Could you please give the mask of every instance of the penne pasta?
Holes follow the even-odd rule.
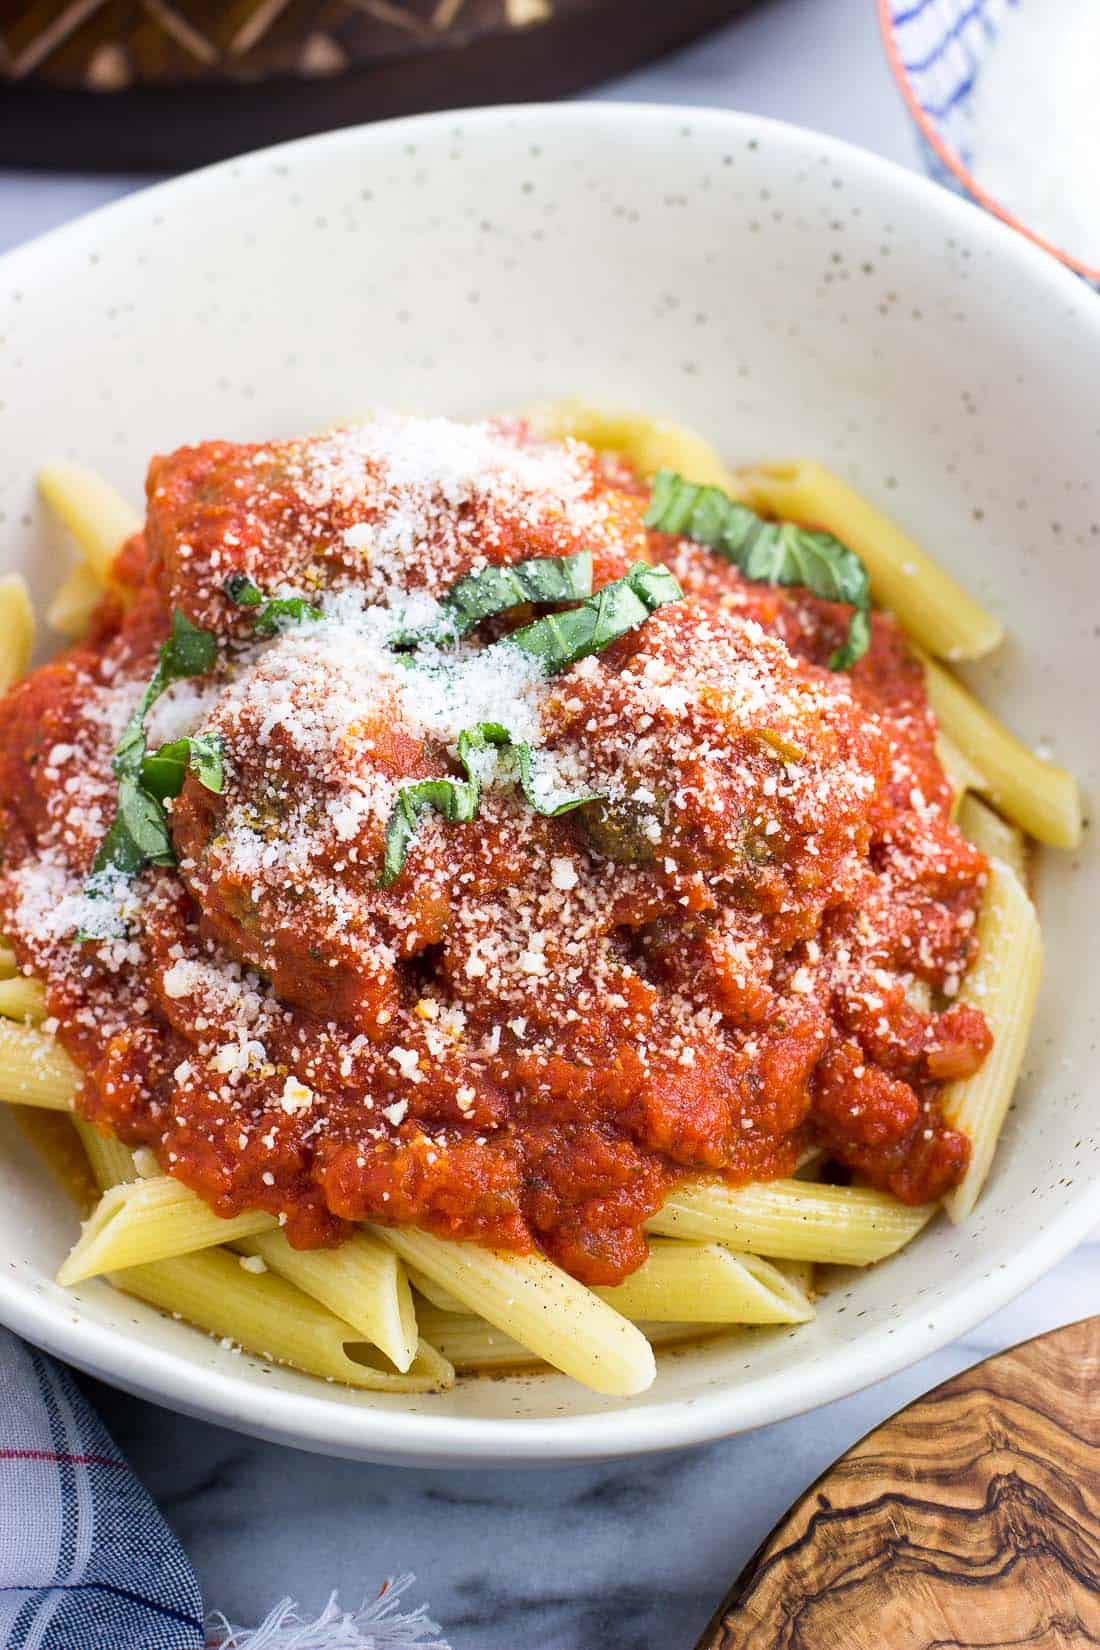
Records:
[[[971,1212],[987,1176],[1025,1054],[1041,976],[1042,944],[1036,912],[1018,877],[1008,866],[994,859],[978,922],[978,958],[962,982],[959,997],[980,1007],[994,1036],[993,1048],[979,1071],[972,1077],[947,1085],[941,1098],[945,1116],[971,1140],[971,1158],[963,1181],[945,1197],[945,1208],[953,1221],[959,1222]]]
[[[776,1259],[772,1263],[776,1269],[784,1275],[792,1285],[804,1295],[808,1302],[812,1303],[815,1295],[815,1269],[813,1261]]]
[[[118,1289],[262,1357],[320,1377],[367,1390],[406,1393],[446,1390],[454,1382],[453,1366],[427,1343],[421,1343],[411,1367],[404,1373],[385,1366],[381,1355],[357,1343],[348,1326],[317,1302],[272,1271],[257,1275],[241,1266],[242,1257],[219,1247],[201,1253],[134,1266],[111,1274],[110,1282]],[[353,1345],[358,1356],[348,1353]]]
[[[491,1372],[544,1367],[529,1349],[481,1317],[444,1312],[429,1302],[419,1307],[419,1317],[423,1334],[459,1372]],[[646,1323],[639,1326],[653,1348],[660,1349],[699,1343],[728,1332],[729,1324],[687,1323]]]
[[[101,1193],[113,1186],[135,1180],[139,1177],[133,1154],[120,1140],[102,1133],[93,1125],[75,1116],[72,1121],[85,1152],[92,1175]]]
[[[941,727],[981,776],[977,789],[1033,837],[1052,846],[1071,849],[1079,845],[1081,835],[1081,805],[1076,781],[1068,771],[1039,757],[1004,727],[952,674],[931,660],[926,660],[926,682],[929,700]]]
[[[76,539],[92,572],[102,585],[110,581],[115,560],[123,544],[143,527],[141,518],[128,502],[98,473],[81,465],[70,463],[57,463],[43,466],[37,477],[39,490],[47,505]]]
[[[299,1250],[292,1248],[282,1231],[271,1231],[236,1241],[234,1247],[247,1256],[258,1257],[266,1266],[301,1289],[383,1351],[400,1372],[410,1368],[416,1356],[418,1341],[416,1313],[404,1268],[393,1249],[369,1233],[359,1232],[334,1249]]]
[[[24,675],[28,667],[33,649],[35,629],[34,615],[26,582],[19,574],[10,574],[0,577],[0,693],[5,692]]]
[[[635,1395],[651,1384],[655,1371],[652,1349],[640,1331],[579,1282],[540,1254],[513,1254],[494,1251],[474,1244],[445,1241],[413,1228],[377,1228],[378,1235],[393,1246],[401,1258],[435,1280],[472,1310],[518,1341],[538,1357],[599,1392],[617,1396]]]
[[[199,1196],[171,1176],[162,1175],[110,1187],[83,1226],[81,1235],[58,1272],[58,1281],[66,1286],[106,1272],[180,1255],[265,1231],[276,1224],[273,1216],[253,1210],[227,1219],[216,1214]]]
[[[247,1255],[259,1257],[264,1266],[286,1278],[383,1351],[401,1373],[411,1368],[418,1353],[416,1318],[407,1281],[393,1251],[365,1234],[358,1234],[336,1250],[295,1251],[281,1232],[274,1231],[251,1238],[238,1239],[234,1248]],[[100,1133],[92,1124],[74,1120],[94,1177],[101,1190],[136,1179],[133,1154],[120,1141]]]
[[[980,788],[983,782],[981,773],[963,754],[955,744],[943,731],[939,730],[936,737],[936,753],[953,792],[952,818],[957,819],[959,811],[968,792]]]
[[[1026,839],[1019,829],[1007,821],[977,797],[969,794],[962,801],[957,821],[964,835],[989,858],[999,860],[1010,867],[1018,877],[1024,889],[1028,887],[1029,859]]]
[[[17,974],[0,980],[0,1017],[33,1025],[39,1024],[46,1016],[45,990],[39,981]]]
[[[627,458],[641,477],[646,478],[661,468],[672,469],[694,483],[716,485],[736,495],[740,491],[735,477],[708,441],[686,427],[642,415],[606,408],[578,399],[562,399],[533,409],[529,415],[532,426],[542,435],[558,439],[572,437],[600,450],[611,451]]]
[[[98,1189],[80,1141],[73,1129],[71,1116],[61,1112],[15,1105],[11,1110],[16,1128],[30,1143],[68,1199],[84,1215],[93,1208],[98,1198]]]
[[[429,1302],[443,1312],[465,1316],[467,1309],[461,1300],[418,1267],[406,1264],[406,1272],[413,1287]]]
[[[237,1346],[322,1378],[391,1394],[445,1390],[462,1371],[551,1367],[614,1399],[644,1392],[655,1378],[654,1348],[813,1319],[816,1265],[871,1266],[915,1238],[940,1207],[963,1219],[982,1188],[1023,1058],[1042,960],[1023,833],[1063,847],[1080,841],[1081,811],[1074,779],[1026,749],[936,660],[978,658],[999,642],[1002,627],[888,519],[817,463],[772,464],[733,475],[710,443],[679,425],[569,399],[534,409],[531,427],[624,456],[643,479],[664,469],[648,518],[696,545],[675,567],[648,558],[641,518],[647,492],[573,446],[557,452],[499,425],[383,416],[269,451],[222,444],[169,456],[172,484],[150,486],[150,543],[164,545],[197,510],[210,527],[180,552],[232,626],[172,602],[149,580],[139,609],[121,613],[117,661],[95,607],[114,588],[119,549],[143,524],[118,492],[78,464],[47,465],[39,489],[84,553],[49,606],[50,623],[104,656],[102,675],[38,677],[45,729],[57,694],[59,748],[82,714],[116,730],[78,750],[91,804],[24,735],[26,688],[12,702],[0,835],[18,843],[0,937],[0,1099],[18,1105],[84,1209],[100,1193],[57,1277],[65,1285],[104,1275],[120,1289]],[[947,820],[946,791],[923,797],[897,778],[925,755],[929,715],[892,721],[893,784],[859,729],[912,686],[913,667],[887,649],[851,692],[844,678],[871,644],[867,587],[915,639],[958,825],[990,859],[991,876],[950,830],[935,837],[937,886],[927,892],[929,932],[959,941],[979,894],[978,957],[960,992],[988,1016],[994,1049],[973,1078],[941,1087],[922,1069],[906,1076],[918,1102],[943,1112],[972,1142],[966,1178],[944,1197],[952,1164],[912,1160],[920,1207],[866,1187],[822,1184],[823,1151],[807,1148],[790,1178],[734,1185],[728,1126],[692,1037],[717,1022],[762,1078],[741,1119],[761,1163],[784,1125],[767,1083],[801,1033],[743,978],[758,952],[707,926],[712,910],[755,919],[761,900],[726,875],[731,845],[787,888],[784,931],[805,938],[807,988],[843,1036],[863,1020],[863,974],[839,964],[820,896],[823,870],[857,841],[870,908],[912,916],[905,892],[927,869],[927,833],[910,829],[914,813]],[[364,886],[386,889],[386,924],[438,909],[441,864],[455,942],[416,951],[416,1017],[381,1012],[369,1037],[360,1034],[365,950],[332,948],[309,899],[285,900],[299,863],[328,866],[324,909],[349,910],[363,888],[359,809],[268,809],[257,773],[293,787],[314,762],[345,791],[390,759],[352,708],[392,703],[396,757],[413,736],[458,753],[448,777],[411,776],[368,806],[380,846]],[[155,1065],[155,1102],[140,1130],[166,1155],[160,1116],[176,1118],[171,1166],[197,1186],[226,1114],[279,1116],[221,1154],[226,1200],[253,1201],[257,1172],[288,1215],[321,1190],[334,1207],[383,1208],[406,1224],[360,1227],[336,1248],[298,1251],[264,1210],[224,1218],[155,1159],[72,1115],[83,1074],[46,1026],[63,1036],[164,1034],[199,1052]],[[698,1160],[731,1169],[681,1180],[644,1227],[648,1258],[618,1285],[588,1288],[539,1250],[508,1252],[516,1216],[510,1193],[475,1205],[486,1244],[440,1239],[417,1225],[445,1207],[465,1221],[479,1183],[535,1188],[523,1207],[534,1240],[557,1253],[564,1209],[577,1253],[614,1257],[602,1191],[638,1149],[679,1172],[667,1072]],[[322,570],[301,578],[298,532],[330,532],[329,489],[350,488],[344,543],[410,597],[425,583],[413,522],[426,500],[463,553],[424,608],[381,614],[369,579],[345,614]],[[645,887],[654,964],[640,983],[615,952],[578,1008],[609,1053],[593,1080],[571,1084],[573,962],[607,943],[607,900],[633,899],[634,864],[662,863]],[[153,945],[67,949],[85,899],[111,899],[110,938],[140,940],[148,901],[195,895],[176,873],[211,842],[225,857],[197,917],[205,950],[181,944],[168,967]],[[35,630],[25,584],[0,578],[0,693],[28,666]],[[851,1094],[864,1111],[865,1151],[836,1144],[837,1160],[878,1181],[874,1144],[897,1097],[853,1062]],[[243,488],[273,523],[262,588],[242,565],[234,522]],[[853,616],[826,673],[806,654],[819,599],[845,597]],[[267,733],[282,711],[284,654],[295,659],[308,716],[274,766]],[[516,521],[552,524],[549,549],[511,567],[480,543],[511,544]],[[887,956],[878,972],[922,1014],[942,1013],[944,999]],[[26,823],[21,797],[38,794],[72,825],[71,850]],[[632,641],[642,671],[603,668],[598,656],[672,602],[680,606]],[[338,1178],[303,1188],[311,1158],[336,1118]],[[379,519],[354,520],[359,475],[380,484]],[[643,987],[655,1004],[642,1060],[632,995]],[[673,788],[701,801],[669,830],[663,799]],[[492,1119],[480,1133],[485,1048],[495,1059]],[[811,1086],[805,1138],[824,1138],[823,1097]],[[775,531],[713,487],[770,516],[824,532]],[[788,953],[770,930],[759,937],[762,972]],[[174,682],[186,682],[161,728],[151,707]],[[501,888],[479,881],[487,861],[518,867]],[[847,802],[834,809],[830,776],[842,758]],[[42,900],[56,900],[62,921],[38,934]],[[45,984],[22,974],[16,955],[41,957]],[[565,1144],[544,1173],[549,1117]],[[107,1106],[113,1080],[98,1066],[88,1080]],[[470,1129],[438,1124],[453,1096]],[[553,1097],[553,1110],[524,1108],[531,1085]],[[978,1030],[958,1022],[964,1051],[981,1056]],[[860,1062],[895,1073],[868,1038]],[[364,1116],[330,1090],[337,1069]],[[768,759],[741,759],[746,726]],[[586,1165],[595,1091],[601,1137]],[[247,924],[223,890],[247,890]],[[325,1048],[308,1047],[317,1015],[325,1017]],[[351,650],[354,693],[336,681]],[[718,702],[732,674],[736,716]]]
[[[872,1189],[824,1185],[795,1180],[779,1180],[732,1187],[717,1179],[702,1178],[676,1187],[661,1210],[646,1223],[650,1232],[702,1242],[724,1242],[739,1250],[785,1259],[863,1266],[884,1258],[912,1239],[935,1213],[935,1205],[910,1207]]]
[[[39,1030],[0,1018],[0,1102],[22,1104],[56,1110],[70,1110],[81,1079],[79,1069],[55,1039]]]
[[[739,1255],[719,1243],[694,1243],[653,1238],[646,1262],[617,1286],[597,1288],[594,1293],[625,1316],[635,1320],[683,1322],[691,1320],[738,1323],[789,1323],[809,1321],[814,1315],[813,1307],[799,1287],[768,1261],[750,1254]]]
[[[897,526],[845,482],[818,463],[802,461],[748,469],[738,474],[747,500],[756,509],[805,526],[826,529],[858,555],[868,570],[874,602],[894,613],[909,634],[932,654],[953,660],[980,658],[999,646],[1004,628]]]
[[[73,640],[84,638],[89,628],[93,615],[104,598],[105,586],[88,561],[82,561],[72,568],[53,597],[46,611],[47,622],[52,629]]]

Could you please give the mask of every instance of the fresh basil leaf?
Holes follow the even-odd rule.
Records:
[[[229,600],[238,606],[260,606],[264,599],[262,592],[249,575],[238,573],[225,578],[223,588]]]
[[[495,645],[516,646],[540,660],[548,674],[558,673],[583,658],[599,652],[642,623],[660,606],[683,599],[683,592],[672,574],[665,568],[638,561],[623,576],[603,587],[572,610],[545,616],[516,631]]]
[[[603,792],[572,793],[550,804],[539,784],[535,768],[535,753],[527,741],[515,741],[504,725],[485,722],[461,733],[458,742],[458,755],[471,781],[480,782],[478,755],[488,750],[509,752],[515,759],[517,776],[525,799],[533,811],[545,817],[556,817],[602,798]]]
[[[179,793],[155,788],[169,781],[168,766],[152,768],[153,786],[147,785],[145,771],[147,760],[155,764],[162,752],[151,759],[146,754],[145,718],[153,704],[174,681],[208,672],[216,661],[217,645],[215,635],[194,625],[180,610],[174,610],[168,639],[161,645],[155,669],[123,731],[111,763],[119,782],[115,818],[100,845],[84,889],[89,898],[102,897],[97,875],[110,868],[132,878],[147,864],[169,865],[175,862],[162,797]],[[211,774],[213,753],[206,747],[199,757]]]
[[[270,636],[276,634],[287,624],[295,624],[310,620],[318,620],[323,617],[322,610],[301,597],[273,598],[266,601],[254,620],[254,632],[258,635]]]
[[[254,634],[265,636],[275,635],[286,623],[292,624],[323,618],[322,611],[302,596],[267,598],[251,578],[242,574],[234,574],[225,580],[223,587],[227,595],[236,605],[260,608],[253,621]]]
[[[870,647],[870,585],[867,571],[859,557],[830,533],[767,521],[717,487],[695,485],[673,471],[659,470],[653,480],[652,500],[644,521],[649,528],[701,542],[738,567],[749,580],[783,586],[803,586],[822,598],[854,607],[847,640],[830,658],[830,669],[849,669]]]
[[[100,846],[93,864],[93,875],[111,866],[129,876],[136,875],[146,863],[167,865],[175,862],[165,814],[157,799],[130,776],[119,781],[116,816]]]
[[[476,781],[444,778],[422,780],[400,788],[386,828],[383,868],[379,880],[381,887],[388,887],[399,877],[404,867],[409,849],[417,833],[420,815],[428,808],[436,809],[447,822],[469,822],[476,814],[480,799],[480,788]]]
[[[174,610],[172,618],[170,634],[159,650],[157,663],[152,676],[125,727],[112,759],[113,772],[120,778],[137,776],[146,750],[144,724],[146,715],[155,702],[174,681],[208,672],[214,664],[217,650],[216,639],[212,633],[194,626],[180,610]]]
[[[489,777],[482,759],[485,755],[506,752],[514,757],[521,790],[531,809],[545,817],[555,817],[603,798],[601,793],[575,793],[549,803],[539,786],[535,766],[535,753],[527,741],[516,741],[503,724],[484,722],[461,732],[457,744],[458,757],[466,773],[466,780],[432,779],[401,787],[387,825],[381,886],[390,886],[400,874],[417,831],[420,814],[430,805],[449,822],[470,822],[479,810],[483,786]]]
[[[201,734],[182,738],[165,745],[143,759],[141,767],[141,782],[152,795],[162,801],[180,795],[188,769],[194,773],[204,787],[216,795],[224,791],[224,746],[219,734]]]
[[[146,748],[144,725],[146,714],[173,681],[208,672],[216,659],[217,643],[213,634],[192,624],[178,608],[173,612],[169,637],[160,648],[156,667],[124,729],[112,758],[112,768],[117,777],[137,776]]]
[[[829,668],[834,671],[847,670],[868,651],[871,641],[871,625],[869,611],[857,608],[850,621],[848,636],[844,644],[831,655],[829,661]]]
[[[487,566],[465,574],[439,601],[440,614],[437,623],[399,634],[393,638],[394,645],[404,646],[458,639],[481,621],[527,603],[554,603],[574,601],[590,596],[592,587],[592,553],[584,551],[565,557],[541,557],[503,566]]]
[[[160,661],[163,672],[163,680],[158,691],[162,691],[173,681],[207,673],[214,665],[217,654],[217,641],[214,633],[194,625],[181,610],[177,609],[173,612],[169,639],[161,648]]]

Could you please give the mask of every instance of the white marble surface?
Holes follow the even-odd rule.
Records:
[[[387,1574],[416,1571],[415,1597],[428,1599],[454,1650],[691,1650],[716,1605],[760,1541],[798,1495],[847,1447],[907,1402],[978,1359],[1100,1308],[1100,1243],[1085,1244],[1043,1281],[964,1340],[871,1390],[798,1419],[702,1449],[607,1466],[521,1472],[405,1470],[326,1460],[263,1444],[162,1412],[102,1387],[93,1392],[105,1421],[146,1482],[194,1560],[206,1600],[240,1622],[256,1621],[287,1590],[314,1611],[337,1586],[345,1602],[356,1602]]]
[[[1100,1308],[1100,1246],[1094,1241],[966,1339],[889,1382],[803,1418],[691,1453],[619,1465],[543,1473],[402,1471],[323,1460],[258,1443],[166,1413],[100,1387],[95,1394],[105,1418],[194,1557],[207,1601],[241,1622],[256,1620],[287,1590],[313,1612],[335,1586],[349,1603],[374,1590],[382,1576],[412,1569],[456,1650],[688,1650],[729,1582],[791,1500],[842,1450],[909,1399],[986,1354]],[[909,129],[881,56],[871,0],[776,0],[689,50],[605,89],[606,97],[731,105],[816,126],[909,164],[915,156]],[[0,174],[0,245],[12,245],[134,186],[133,180]]]

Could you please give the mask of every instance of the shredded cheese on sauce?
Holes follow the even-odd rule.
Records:
[[[309,440],[244,448],[218,442],[157,460],[151,474],[147,582],[116,634],[24,688],[27,724],[52,730],[33,766],[18,710],[0,744],[19,802],[0,801],[0,923],[49,988],[52,1018],[89,1073],[81,1107],[197,1187],[221,1209],[269,1208],[297,1243],[331,1241],[354,1219],[420,1220],[433,1229],[522,1248],[536,1240],[579,1275],[610,1282],[643,1258],[642,1223],[685,1168],[755,1178],[788,1171],[811,1131],[847,1162],[910,1196],[932,1195],[961,1173],[960,1147],[940,1116],[925,1054],[946,1045],[962,1060],[982,1055],[981,1016],[949,1006],[969,962],[985,863],[955,833],[919,680],[890,621],[876,616],[873,653],[852,677],[822,669],[847,614],[800,592],[753,586],[699,547],[644,531],[645,491],[579,443],[536,443],[521,426],[384,416]],[[665,561],[687,592],[606,651],[554,676],[507,640],[508,617],[453,642],[400,650],[397,637],[434,624],[453,582],[480,565],[591,550],[599,586],[642,556]],[[116,803],[110,755],[146,682],[173,606],[221,638],[215,671],[171,686],[148,717],[149,748],[189,734],[217,735],[224,749],[224,788],[215,794],[190,779],[168,813],[178,866],[84,881]],[[487,722],[531,746],[534,797],[547,812],[581,793],[601,799],[555,819],[531,809],[506,752],[476,758],[481,806],[466,824],[423,812],[397,882],[379,886],[386,827],[403,786],[458,774],[458,736]],[[248,576],[266,596],[302,596],[320,615],[260,637],[223,588],[229,574]]]

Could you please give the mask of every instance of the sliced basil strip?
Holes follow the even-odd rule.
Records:
[[[508,751],[515,757],[517,776],[525,799],[534,812],[545,817],[556,817],[589,803],[602,799],[603,793],[597,792],[574,793],[551,805],[547,805],[537,784],[534,753],[528,741],[514,741],[508,730],[501,724],[483,722],[461,733],[458,742],[458,755],[471,781],[477,782],[475,758],[476,753],[490,749]]]
[[[765,520],[715,486],[699,486],[664,468],[654,475],[652,501],[645,518],[646,525],[656,530],[693,539],[720,554],[753,581],[782,586],[803,586],[822,598],[851,605],[854,609],[846,643],[828,660],[831,670],[847,669],[866,652],[870,642],[870,586],[867,571],[859,557],[830,533]]]
[[[547,615],[514,632],[497,644],[517,647],[539,659],[548,674],[558,673],[585,657],[599,652],[646,620],[657,608],[684,597],[679,584],[667,569],[638,561],[620,578],[610,583],[576,607],[559,614]]]
[[[147,782],[145,767],[148,758],[146,752],[145,718],[154,703],[173,681],[209,672],[216,659],[217,645],[215,635],[192,624],[178,609],[172,615],[170,634],[159,650],[157,665],[124,729],[111,763],[119,784],[115,818],[99,846],[84,892],[92,899],[103,896],[98,874],[112,868],[131,878],[147,864],[169,865],[175,862],[168,826],[162,803],[163,796],[177,793],[156,788],[167,780],[167,771],[152,768],[153,784]],[[205,746],[198,757],[208,774],[213,772],[214,753]]]
[[[226,595],[235,605],[259,609],[254,618],[253,629],[256,635],[269,636],[276,634],[285,622],[292,624],[322,619],[322,610],[301,596],[267,598],[251,578],[240,573],[227,577],[223,585]]]
[[[142,787],[136,780],[128,776],[119,781],[116,815],[93,862],[92,876],[109,868],[117,869],[127,876],[134,876],[148,863],[169,865],[175,861],[164,811],[156,797]],[[86,887],[86,892],[94,896],[95,890]]]
[[[388,887],[400,876],[418,828],[420,815],[430,806],[449,822],[470,822],[479,811],[483,782],[477,757],[487,751],[509,751],[515,758],[517,776],[525,799],[533,811],[545,817],[555,817],[602,798],[602,793],[590,792],[572,794],[548,806],[538,787],[532,747],[525,741],[516,741],[503,724],[484,722],[461,732],[457,744],[458,757],[467,775],[464,780],[445,778],[425,780],[400,788],[386,828],[384,862],[379,885]]]
[[[323,617],[322,610],[301,597],[268,599],[258,613],[254,622],[254,632],[259,635],[272,636],[282,628],[284,623],[297,624],[309,620],[319,620]]]
[[[224,746],[220,736],[213,734],[200,734],[182,738],[165,745],[144,758],[141,765],[141,778],[144,788],[160,801],[180,795],[188,770],[192,771],[203,786],[214,794],[221,794],[224,789]]]
[[[438,622],[397,635],[393,644],[405,646],[459,638],[481,621],[527,603],[561,603],[589,597],[592,587],[592,553],[583,551],[571,556],[535,558],[509,565],[483,567],[466,574],[439,600],[440,614]]]
[[[420,814],[432,807],[448,822],[468,822],[476,815],[480,798],[480,788],[476,781],[434,777],[401,787],[386,827],[383,869],[379,879],[381,887],[389,887],[400,875],[418,828]]]
[[[260,606],[264,600],[263,593],[250,576],[238,573],[231,575],[224,580],[223,588],[230,601],[239,606]]]
[[[177,680],[206,673],[213,665],[216,655],[216,639],[212,633],[194,626],[180,610],[174,610],[172,617],[170,634],[159,650],[157,665],[138,703],[127,722],[113,756],[112,768],[117,778],[136,777],[146,750],[144,723],[148,711],[170,684]]]

